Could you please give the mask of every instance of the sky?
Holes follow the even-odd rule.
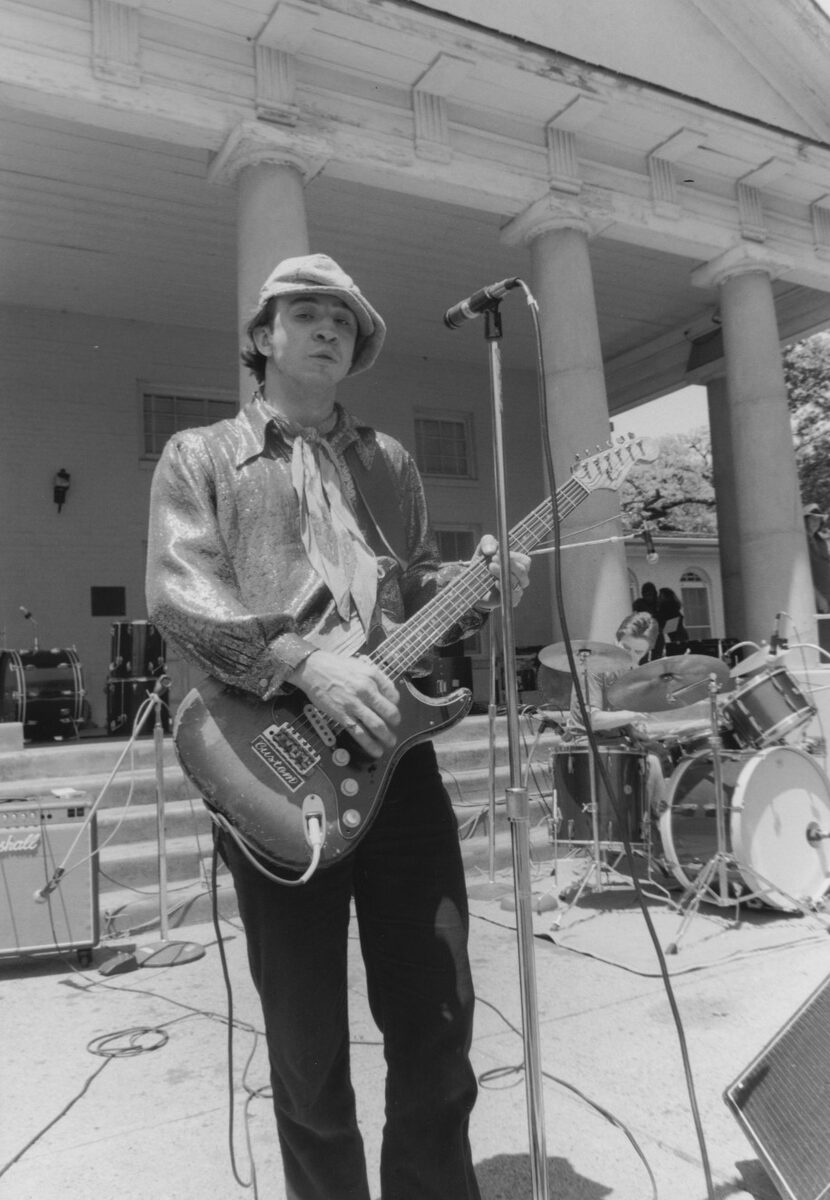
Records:
[[[693,385],[669,395],[632,409],[614,419],[615,432],[624,435],[630,433],[640,436],[658,437],[686,432],[708,425],[707,393],[705,386]]]

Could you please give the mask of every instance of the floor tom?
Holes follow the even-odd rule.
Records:
[[[109,675],[114,678],[134,678],[141,679],[163,674],[166,666],[166,650],[164,640],[158,628],[148,620],[114,623],[112,627],[110,668]]]
[[[599,757],[610,782],[610,794],[598,766],[594,769],[599,841],[604,844],[623,844],[623,829],[631,842],[641,842],[645,802],[646,755],[642,752],[625,748],[600,746]],[[552,771],[559,816],[558,836],[562,841],[593,842],[592,769],[590,746],[564,746],[552,754]]]
[[[135,722],[142,705],[154,691],[157,680],[151,677],[130,679],[109,679],[106,686],[107,698],[107,730],[110,735],[119,736],[129,736],[133,734]],[[162,702],[160,709],[163,732],[170,733],[169,688],[164,688],[160,694]],[[140,736],[153,735],[155,722],[155,713],[149,713],[138,732]]]

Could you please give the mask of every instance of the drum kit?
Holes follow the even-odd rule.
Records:
[[[107,728],[109,734],[119,736],[131,732],[139,709],[153,691],[158,679],[164,675],[166,666],[166,648],[161,632],[153,623],[146,620],[113,623],[111,637],[111,656],[106,687],[107,695]],[[170,732],[169,705],[169,687],[162,691],[161,719],[164,732]],[[152,734],[152,725],[146,725],[140,732],[147,735]]]
[[[0,721],[21,723],[25,741],[60,740],[79,737],[79,729],[88,716],[83,667],[75,647],[40,649],[36,635],[30,649],[0,649]],[[107,684],[107,732],[120,735],[131,732],[136,714],[165,671],[165,643],[159,630],[147,620],[113,623],[111,635],[111,654]],[[169,732],[170,721],[167,703],[170,690],[163,691],[162,721],[165,732]],[[23,608],[26,619],[34,621],[30,612]],[[143,732],[153,733],[151,726]]]
[[[591,872],[607,870],[608,852],[618,852],[617,863],[625,846],[646,857],[650,881],[658,874],[681,885],[684,894],[675,906],[685,916],[677,941],[702,900],[723,907],[748,902],[788,912],[817,912],[830,888],[830,782],[804,734],[816,711],[778,655],[761,650],[731,667],[719,658],[696,654],[666,656],[630,670],[630,657],[617,646],[596,642],[573,642],[571,649],[578,669],[611,676],[607,689],[608,708],[643,713],[644,726],[628,727],[614,745],[596,739],[596,755],[584,735],[576,742],[563,741],[552,751],[551,764],[555,801],[554,827],[559,841],[593,849]],[[539,661],[554,673],[554,703],[561,703],[569,659],[564,642],[540,650]],[[648,793],[649,761],[660,764],[659,804]],[[559,711],[563,728],[567,723],[567,712]]]
[[[23,726],[23,735],[26,740],[54,740],[78,737],[78,726],[83,722],[85,693],[82,666],[75,648],[38,649],[36,642],[31,650],[4,650],[0,652],[0,691],[2,708],[0,718],[4,722],[17,722]]]

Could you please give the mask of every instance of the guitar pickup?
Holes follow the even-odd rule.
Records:
[[[281,725],[272,724],[266,728],[251,741],[251,747],[290,791],[297,791],[307,776],[316,768],[320,761],[320,755],[308,741],[291,725],[285,723]]]
[[[328,718],[310,702],[303,706],[303,714],[323,744],[329,747],[335,746],[336,738]]]

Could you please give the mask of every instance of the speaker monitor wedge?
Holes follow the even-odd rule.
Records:
[[[830,1200],[830,979],[829,975],[723,1094],[725,1102],[738,1121],[781,1194],[783,1200]]]

